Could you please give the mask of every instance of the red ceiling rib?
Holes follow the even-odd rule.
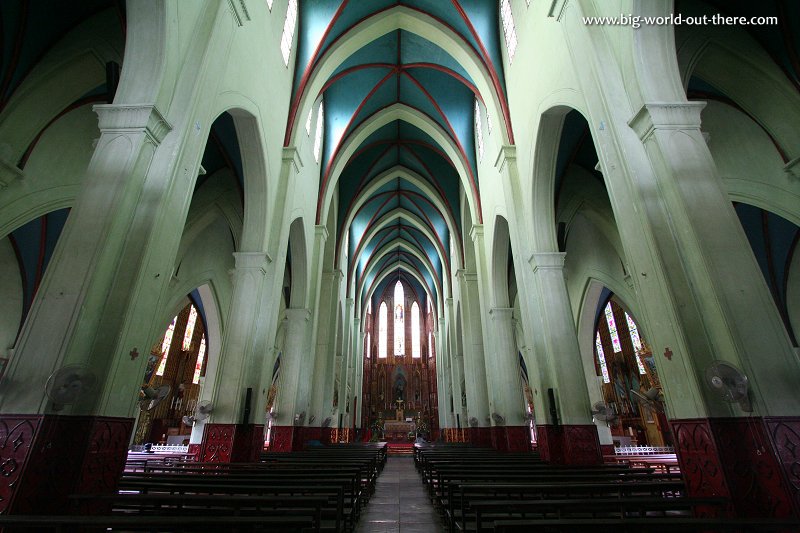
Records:
[[[322,210],[322,206],[324,199],[324,193],[326,189],[332,168],[332,165],[338,155],[338,151],[345,142],[353,133],[353,131],[343,136],[337,145],[336,149],[332,154],[326,168],[320,188],[320,193],[318,199],[316,218],[316,223],[319,224]],[[464,163],[467,169],[474,191],[474,178],[470,164],[462,148],[460,151],[462,155]],[[389,107],[396,104],[392,103],[377,110],[372,114],[365,118],[361,123],[366,122],[370,118],[377,115]],[[404,104],[408,107],[417,111],[429,118],[430,120],[434,120],[430,115],[419,109],[410,105]],[[460,143],[451,137],[451,138],[460,148]],[[353,160],[352,154],[348,162]]]
[[[495,67],[478,34],[458,0],[451,0],[455,8],[464,21],[474,39],[478,44],[484,59],[484,64],[489,72],[502,109],[506,125],[506,129],[510,144],[514,144],[514,138],[510,116],[510,111]]]
[[[290,108],[284,142],[284,146],[288,146],[289,141],[297,111],[300,98],[304,91],[311,74],[316,66],[318,61],[320,52],[325,41],[341,15],[349,0],[343,0],[339,7],[331,19],[318,43],[316,48],[309,61],[302,77],[294,100]]]
[[[408,72],[403,72],[423,93],[430,101],[437,111],[442,117],[450,131],[452,139],[456,144],[464,162],[468,172],[473,195],[475,199],[478,212],[482,212],[480,196],[472,169],[465,151],[462,145],[454,131],[451,124],[438,104],[429,92],[414,78]]]

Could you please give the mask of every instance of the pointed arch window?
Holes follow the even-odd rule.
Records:
[[[388,314],[386,302],[382,302],[379,309],[379,328],[378,351],[378,358],[387,358],[388,330]]]
[[[367,359],[369,359],[371,354],[371,336],[369,332],[367,332],[366,339],[365,354]]]
[[[205,334],[201,338],[195,369],[192,382],[194,384],[199,384],[199,380],[201,375],[201,371],[203,366],[206,350],[206,343]]]
[[[632,344],[634,348],[634,352],[637,365],[640,375],[646,375],[646,370],[640,356],[643,347],[636,324],[627,312],[625,312],[625,316]]]
[[[190,351],[191,347],[191,343],[197,318],[197,311],[195,307],[191,304],[189,316],[182,344],[182,351]]]
[[[168,327],[163,339],[161,349],[163,356],[155,375],[163,376],[165,369],[168,356],[178,316],[176,315]]]
[[[428,331],[428,358],[432,360],[433,354],[433,343],[432,332]]]
[[[305,129],[307,133],[308,136],[310,136],[311,127],[313,114],[313,105],[312,107],[309,111],[305,125]]]
[[[288,67],[297,18],[297,11],[298,7],[297,0],[289,0],[288,3],[287,12],[282,33],[280,47],[285,65]]]
[[[313,150],[313,154],[316,162],[319,162],[321,152],[324,121],[324,109],[323,104],[321,101],[318,111],[317,115],[315,136]]]
[[[513,59],[517,44],[517,36],[514,23],[510,0],[501,0],[500,8],[500,12],[505,40],[507,48],[510,65]]]
[[[477,99],[475,99],[474,110],[474,118],[476,141],[476,145],[479,162],[483,160],[484,150],[483,134],[481,118],[480,113],[480,107]]]
[[[393,302],[394,308],[394,356],[400,356],[405,355],[405,339],[404,316],[404,289],[399,279],[395,286]]]
[[[612,343],[614,353],[618,353],[622,351],[622,349],[615,321],[615,320],[613,311],[610,300],[605,309],[605,315],[607,322]]]
[[[421,346],[420,323],[420,310],[416,300],[412,305],[411,312],[411,316],[412,324],[411,322],[412,346],[412,358],[421,358]]]
[[[599,362],[604,383],[610,383],[610,378],[603,348],[599,332],[597,332],[595,342],[596,340],[596,347],[597,357]]]

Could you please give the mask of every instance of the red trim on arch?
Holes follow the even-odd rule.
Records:
[[[342,138],[337,146],[336,150],[331,156],[327,165],[320,188],[315,219],[317,224],[320,224],[321,210],[325,191],[332,167],[333,162],[335,161],[340,148],[344,143],[353,133],[352,131]],[[474,194],[478,194],[471,165],[461,144],[446,131],[444,131],[457,146],[469,175],[470,183]],[[392,103],[377,110],[363,121],[363,123],[396,103]],[[435,119],[423,111],[410,105],[404,104],[408,107],[417,111],[431,120],[435,122]],[[480,215],[480,199],[478,195],[477,200],[477,205],[479,221],[483,221]],[[442,152],[438,152],[449,162],[450,158]],[[348,163],[352,160],[355,155],[355,153],[349,158]],[[415,144],[414,141],[408,140],[409,144]],[[424,144],[426,143],[418,142],[416,144]],[[451,160],[451,166],[454,166]]]
[[[503,112],[510,141],[513,145],[513,137],[507,103],[499,82],[496,71],[491,61],[487,64],[488,55],[479,37],[475,37],[484,55],[473,46],[461,33],[445,20],[421,9],[407,5],[403,6],[408,9],[426,15],[454,33],[463,43],[474,51],[483,65],[489,73],[498,94]],[[318,57],[319,49],[335,23],[338,19],[347,0],[344,0],[343,4],[332,19],[311,61],[307,67],[297,91],[294,94],[289,111],[284,140],[284,146],[288,146],[292,135],[298,109],[309,79],[320,58]],[[400,4],[396,3],[374,12],[356,21],[340,33],[330,44],[328,49],[349,33],[357,25],[386,11],[393,9]],[[453,0],[457,10],[465,20],[473,36],[477,35],[468,18],[456,0]],[[478,218],[482,221],[482,214],[478,212]]]
[[[458,0],[451,0],[453,5],[465,23],[471,34],[477,43],[484,58],[484,63],[487,67],[501,105],[506,123],[506,129],[510,144],[515,144],[512,126],[511,123],[510,112],[506,98],[498,77],[497,71],[481,39]]]
[[[98,102],[103,102],[107,101],[107,94],[101,94],[97,95],[93,95],[77,100],[65,108],[52,118],[37,134],[28,146],[19,161],[19,168],[24,169],[28,159],[38,143],[41,137],[47,129],[59,119],[68,113],[78,108],[91,103]]]
[[[324,84],[320,91],[320,94],[324,93],[331,85],[348,75],[359,71],[371,68],[386,68],[394,70],[397,68],[397,65],[389,63],[365,63],[348,68],[332,77]]]
[[[437,111],[442,117],[450,131],[452,139],[456,144],[468,171],[473,195],[475,199],[478,212],[482,212],[480,196],[470,162],[463,147],[453,129],[449,121],[443,111],[429,92],[414,78],[409,73],[403,72],[430,101]]]
[[[404,70],[416,68],[423,68],[432,69],[446,74],[456,79],[469,88],[478,99],[483,103],[483,99],[482,96],[475,85],[460,74],[449,68],[434,63],[424,62],[416,62],[414,63],[410,63],[403,65]]]
[[[334,15],[329,22],[324,32],[319,41],[315,50],[306,66],[305,70],[301,79],[296,96],[290,108],[287,124],[284,142],[284,146],[288,146],[289,141],[298,109],[300,98],[304,91],[311,74],[316,66],[319,59],[319,54],[325,41],[341,15],[349,0],[342,0],[342,2]],[[298,13],[298,27],[300,17]]]

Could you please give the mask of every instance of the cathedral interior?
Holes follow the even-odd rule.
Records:
[[[531,454],[558,465],[598,465],[626,449],[671,454],[693,496],[729,495],[741,515],[800,517],[800,126],[800,4],[787,0],[499,0],[4,0],[0,5],[0,448],[0,515],[46,508],[42,482],[59,498],[78,492],[114,491],[130,450],[173,449],[202,462],[234,463],[336,443],[446,443]]]

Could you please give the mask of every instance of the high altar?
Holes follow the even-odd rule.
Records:
[[[384,437],[388,440],[392,441],[403,440],[403,441],[408,440],[408,433],[416,431],[416,424],[413,422],[406,422],[404,417],[403,400],[398,400],[394,420],[387,420],[384,424]]]

